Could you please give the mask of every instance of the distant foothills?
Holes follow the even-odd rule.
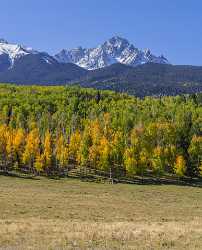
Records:
[[[115,36],[97,47],[88,49],[79,47],[70,50],[64,49],[53,56],[45,52],[40,52],[28,47],[16,44],[12,44],[4,39],[0,39],[0,82],[22,84],[58,85],[77,84],[83,87],[90,87],[98,89],[106,89],[120,92],[124,92],[141,97],[149,95],[158,96],[167,95],[190,94],[197,93],[202,91],[202,67],[198,66],[173,65],[163,55],[159,56],[154,55],[149,49],[142,50],[137,48],[126,39]]]

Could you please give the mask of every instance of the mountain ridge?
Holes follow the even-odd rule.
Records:
[[[169,64],[168,60],[163,56],[156,56],[151,53],[150,49],[142,50],[137,48],[126,39],[118,36],[115,36],[95,48],[85,49],[80,46],[71,50],[63,49],[62,51],[55,55],[55,59],[59,62],[66,63],[70,62],[75,64],[88,70],[94,70],[99,68],[103,68],[115,63],[120,63],[132,66],[136,66],[147,63],[152,63]]]
[[[119,64],[114,64],[104,68],[92,71],[88,71],[86,75],[76,83],[84,87],[89,87],[98,89],[102,90],[106,89],[115,91],[120,92],[124,92],[142,97],[149,95],[161,96],[164,95],[169,95],[190,94],[202,92],[202,66],[173,65],[167,64],[161,64],[147,63],[147,64],[136,66],[138,67],[132,67],[127,65]]]
[[[58,80],[58,84],[64,84],[75,79],[77,79],[84,75],[86,71],[74,64],[70,63],[69,64],[59,63],[56,59],[45,52],[40,52],[28,47],[21,45],[16,44],[12,44],[8,42],[4,39],[0,39],[0,81],[5,82],[27,84],[34,84],[32,83],[41,84],[48,84],[46,83],[55,84]]]
[[[168,63],[153,63],[158,59],[167,60],[162,57],[158,57],[153,61],[150,57],[150,61],[135,65],[129,65],[126,63],[118,63],[111,60],[108,66],[92,70],[88,70],[73,63],[61,63],[54,57],[45,52],[40,52],[25,46],[16,44],[12,44],[3,39],[0,39],[0,82],[10,83],[25,84],[57,85],[76,84],[85,87],[92,87],[98,89],[107,89],[119,92],[125,92],[142,97],[149,95],[161,96],[162,95],[176,95],[184,93],[188,94],[202,92],[202,67],[198,66],[194,66],[172,65]],[[104,43],[106,54],[116,57],[121,53],[125,54],[125,47],[135,49],[127,40],[122,40],[114,46],[116,39],[111,47],[110,43]],[[148,59],[151,54],[149,50],[142,52]],[[78,50],[82,50],[81,46]],[[75,54],[79,51],[74,51]],[[132,60],[133,56],[129,59]]]

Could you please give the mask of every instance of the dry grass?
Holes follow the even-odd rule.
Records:
[[[87,183],[69,179],[63,180],[50,180],[46,179],[32,180],[0,176],[0,249],[12,250],[43,249],[143,249],[202,249],[202,188],[171,186],[150,186],[126,185],[120,184],[114,185]]]

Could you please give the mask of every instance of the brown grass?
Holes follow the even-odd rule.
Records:
[[[155,186],[127,185],[119,184],[115,185],[88,183],[70,179],[56,180],[43,179],[33,180],[0,176],[0,249],[13,250],[40,249],[126,249],[202,249],[202,188],[174,186]]]

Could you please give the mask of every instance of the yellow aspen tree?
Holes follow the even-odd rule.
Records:
[[[94,168],[96,168],[98,167],[99,157],[99,149],[100,141],[102,136],[102,132],[100,124],[97,118],[96,120],[91,122],[90,125],[89,131],[91,139],[91,145],[89,149],[89,161],[90,165]]]
[[[14,157],[15,159],[14,152],[14,148],[13,144],[14,140],[14,131],[11,129],[7,128],[7,130],[5,134],[6,140],[6,155],[7,163],[5,164],[9,164],[8,165],[13,167],[14,159],[15,161]]]
[[[44,164],[45,166],[44,161],[44,157],[42,153],[41,155],[39,151],[37,155],[36,156],[36,158],[34,163],[34,167],[38,174],[39,173],[40,173],[44,171]]]
[[[156,123],[150,123],[146,126],[145,130],[146,129],[145,135],[146,133],[146,139],[147,149],[150,153],[152,156],[155,147],[156,147],[159,136],[158,138],[158,129]]]
[[[111,151],[110,149],[111,167],[112,171],[117,177],[122,175],[123,173],[124,154],[125,148],[125,138],[124,134],[120,131],[116,131],[112,134],[110,144]]]
[[[128,174],[131,176],[136,175],[141,175],[143,179],[143,176],[146,170],[147,166],[149,160],[148,159],[147,152],[143,149],[139,152],[135,151],[133,147],[129,147],[131,148],[127,148],[124,154],[124,165]]]
[[[125,150],[124,157],[124,164],[126,171],[129,176],[132,176],[136,174],[137,172],[137,166],[138,164],[134,154],[133,148],[130,147]]]
[[[81,143],[80,147],[81,163],[82,166],[87,166],[89,162],[89,150],[92,145],[92,139],[90,135],[90,127],[88,126],[86,126],[84,130]]]
[[[39,133],[38,129],[34,128],[36,129],[31,130],[27,136],[25,141],[26,141],[25,149],[23,153],[22,159],[24,164],[27,164],[31,173],[32,172],[34,171],[34,163],[36,159],[40,152],[40,140]]]
[[[202,176],[202,162],[200,160],[199,171],[199,175]]]
[[[25,133],[23,129],[21,128],[17,129],[16,128],[14,135],[13,142],[13,146],[15,155],[15,159],[17,167],[18,168],[20,167],[22,155],[23,153],[25,141]]]
[[[99,168],[102,170],[109,170],[109,169],[111,166],[111,162],[110,155],[111,149],[110,144],[106,137],[104,135],[101,139],[99,149],[99,157],[100,155],[99,162]]]
[[[185,175],[186,171],[186,162],[183,156],[182,155],[178,155],[176,158],[176,162],[174,168],[174,172],[177,176],[182,177]]]
[[[75,133],[72,134],[70,138],[69,151],[70,156],[71,160],[72,160],[77,163],[80,163],[80,151],[81,139],[81,135],[80,131],[76,130]]]
[[[111,154],[112,152],[113,161],[115,165],[120,165],[118,166],[122,165],[123,161],[123,157],[125,146],[125,142],[123,133],[119,131],[116,131],[113,135],[111,143],[112,147],[112,151]]]
[[[148,163],[149,161],[148,152],[144,149],[143,148],[139,154],[138,165],[137,172],[139,175],[140,173],[142,177],[142,181],[143,181],[143,177],[147,168]]]
[[[110,128],[110,124],[111,118],[109,113],[105,113],[103,119],[104,120],[103,129],[104,136],[109,140],[111,139],[112,133],[112,129]]]
[[[99,163],[99,144],[95,143],[97,144],[93,144],[89,149],[89,162],[92,168],[97,168]]]
[[[65,141],[64,136],[61,134],[56,141],[56,158],[59,163],[59,167],[62,168],[63,168],[67,167],[69,160],[69,150],[68,146]]]
[[[160,176],[164,171],[165,164],[163,152],[163,148],[159,146],[158,146],[154,148],[152,157],[151,162],[153,164],[151,164],[153,171],[157,176],[159,178]]]
[[[200,171],[202,156],[202,136],[198,136],[194,135],[192,139],[188,150],[191,162],[192,172],[196,174],[200,174],[201,169]]]
[[[152,122],[146,126],[146,135],[145,137],[147,141],[147,149],[150,154],[153,154],[153,150],[154,148],[159,146],[163,148],[167,147],[169,145],[175,145],[176,139],[175,131],[175,127],[171,124],[167,122]]]
[[[159,122],[155,124],[157,132],[156,137],[157,142],[162,146],[173,144],[174,144],[176,140],[175,129],[174,125],[168,122]]]
[[[130,138],[130,144],[133,146],[137,147],[139,145],[140,147],[140,139],[144,131],[142,127],[138,127],[140,128],[135,128],[131,131]]]
[[[48,131],[46,131],[45,136],[43,148],[44,149],[43,152],[44,167],[48,174],[52,166],[52,152],[53,154],[52,147],[52,142],[51,133]]]
[[[7,143],[7,134],[8,136],[7,132],[8,128],[6,125],[0,125],[0,164],[3,170],[6,171],[7,171],[7,161],[6,163],[7,155],[6,149]]]
[[[176,146],[174,145],[167,145],[164,149],[165,166],[166,165],[168,171],[171,172],[172,172],[173,168],[173,167],[175,164],[177,149],[176,151]]]
[[[98,119],[94,120],[96,121],[91,121],[90,125],[89,126],[89,132],[91,136],[93,144],[98,144],[101,138],[102,134],[102,130]]]

